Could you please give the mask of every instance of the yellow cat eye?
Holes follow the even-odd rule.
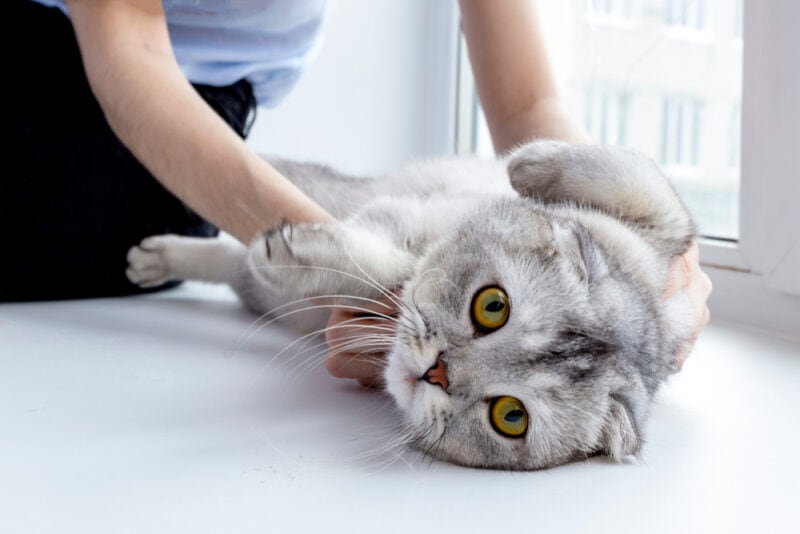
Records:
[[[481,331],[487,333],[498,329],[506,323],[510,314],[510,302],[508,296],[502,288],[493,286],[484,288],[478,291],[473,298],[471,309],[471,316],[473,324]]]
[[[490,411],[490,420],[493,427],[498,433],[505,436],[514,438],[523,436],[528,428],[528,415],[521,401],[513,397],[507,396],[502,396],[492,400]]]

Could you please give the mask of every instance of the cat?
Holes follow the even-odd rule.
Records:
[[[130,250],[128,278],[144,287],[187,278],[230,284],[248,306],[260,313],[285,311],[288,302],[329,295],[347,295],[352,307],[399,287],[398,309],[396,335],[391,338],[384,375],[386,388],[413,432],[413,443],[437,458],[467,466],[515,470],[536,470],[603,454],[616,461],[640,453],[648,411],[658,387],[679,368],[674,358],[691,336],[690,303],[684,291],[663,300],[669,265],[696,239],[695,223],[655,162],[637,151],[616,147],[537,140],[519,146],[506,157],[487,159],[453,157],[413,163],[378,180],[345,176],[325,166],[268,158],[269,162],[338,219],[332,224],[283,224],[246,247],[233,240],[154,236]],[[310,331],[324,325],[325,313],[303,326]]]

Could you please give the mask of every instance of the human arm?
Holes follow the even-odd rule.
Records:
[[[477,90],[496,152],[501,155],[520,143],[536,138],[558,139],[574,143],[591,142],[588,134],[566,111],[559,96],[543,37],[535,2],[531,0],[459,0],[461,19]]]
[[[199,96],[182,73],[174,56],[160,0],[68,0],[67,4],[78,41],[89,83],[113,131],[149,171],[170,191],[200,215],[247,244],[264,229],[276,226],[279,221],[329,221],[333,218],[250,149],[222,119]]]

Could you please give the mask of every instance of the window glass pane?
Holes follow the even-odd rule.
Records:
[[[742,0],[566,0],[562,2],[538,2],[548,48],[565,102],[598,143],[628,145],[646,152],[661,165],[698,221],[701,231],[705,236],[738,239],[739,178],[742,40]],[[476,149],[485,155],[492,155],[492,146],[481,116],[476,133]]]

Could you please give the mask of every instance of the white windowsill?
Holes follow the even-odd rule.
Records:
[[[712,267],[738,271],[743,272],[749,272],[750,268],[740,251],[738,243],[716,239],[707,238],[703,237],[698,240],[700,248],[700,255],[701,263],[706,267]]]
[[[704,331],[690,360],[659,394],[647,427],[647,441],[640,459],[617,466],[598,459],[537,473],[511,473],[466,469],[424,460],[412,453],[389,465],[355,458],[385,443],[396,420],[384,396],[329,377],[320,365],[307,372],[288,354],[270,365],[270,357],[293,339],[287,332],[270,326],[232,354],[253,319],[225,288],[188,284],[180,288],[152,296],[53,303],[0,305],[0,426],[0,502],[9,513],[0,514],[1,532],[151,532],[395,532],[434,533],[496,531],[498,515],[519,511],[539,531],[612,533],[647,532],[789,532],[796,528],[797,476],[799,470],[797,411],[800,401],[800,342],[781,339],[716,321]],[[524,503],[518,511],[509,502]]]

